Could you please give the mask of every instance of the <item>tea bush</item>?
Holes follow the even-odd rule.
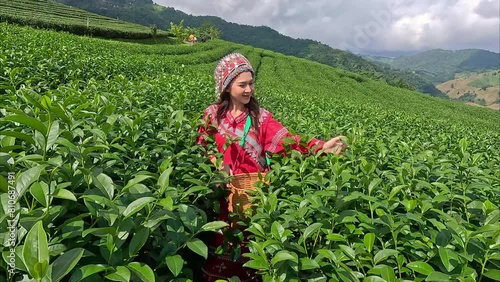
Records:
[[[392,87],[357,74],[251,47],[220,41],[212,41],[194,46],[151,46],[113,42],[4,24],[0,25],[0,172],[0,239],[3,243],[0,278],[8,279],[12,261],[16,275],[10,279],[33,278],[39,281],[199,281],[199,269],[207,255],[207,235],[224,230],[227,224],[215,220],[218,199],[224,192],[219,187],[229,179],[206,160],[207,150],[195,144],[202,111],[215,99],[212,72],[218,59],[227,53],[235,51],[245,54],[253,62],[257,75],[257,98],[290,130],[301,134],[304,142],[312,136],[326,139],[342,133],[347,136],[349,147],[342,156],[318,154],[301,155],[296,152],[273,156],[267,185],[260,183],[255,198],[256,212],[248,226],[251,236],[248,267],[258,269],[265,281],[470,281],[498,279],[500,263],[500,133],[500,117],[496,111],[471,107]]]

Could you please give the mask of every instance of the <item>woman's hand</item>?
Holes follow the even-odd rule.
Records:
[[[222,164],[218,167],[218,170],[222,171],[223,169],[229,176],[233,175],[233,173],[232,169],[229,167],[230,166],[224,163],[220,163]],[[210,160],[215,166],[217,162],[217,161],[216,157],[213,155],[211,157],[210,155]]]
[[[227,172],[226,173],[230,176],[234,175],[233,174],[233,173],[232,169],[228,166],[230,165],[228,165],[224,163],[225,164],[222,164],[220,168],[219,169],[219,170],[223,170]]]
[[[347,147],[347,144],[341,140],[347,138],[344,136],[338,136],[331,139],[324,143],[322,150],[327,153],[341,154],[343,150]]]

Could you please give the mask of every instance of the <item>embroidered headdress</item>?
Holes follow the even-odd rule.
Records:
[[[242,54],[238,53],[231,53],[222,58],[217,65],[214,71],[214,76],[216,84],[216,97],[219,98],[231,81],[240,74],[244,72],[249,71],[254,75],[254,71],[249,61]]]

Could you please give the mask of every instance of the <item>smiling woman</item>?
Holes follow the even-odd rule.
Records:
[[[286,148],[282,141],[284,137],[293,138],[296,142],[291,144],[290,148],[306,154],[311,148],[316,152],[321,149],[325,152],[330,153],[340,154],[346,145],[340,140],[341,136],[333,138],[326,142],[314,139],[308,143],[308,148],[300,145],[300,136],[292,136],[287,129],[271,116],[270,112],[260,107],[254,95],[254,71],[249,60],[239,53],[231,53],[220,60],[214,72],[218,102],[208,107],[204,113],[205,125],[200,128],[199,144],[206,145],[206,137],[213,136],[219,152],[223,154],[223,159],[219,169],[224,170],[234,178],[229,185],[230,190],[229,197],[220,199],[220,213],[218,219],[231,223],[231,228],[227,229],[225,234],[241,234],[243,229],[240,223],[251,205],[247,191],[252,189],[255,182],[259,181],[259,174],[265,174],[269,169],[269,161],[268,154],[283,153]],[[240,243],[242,253],[249,252],[246,248],[246,235],[243,231],[243,241],[225,240],[224,235],[216,234],[211,242],[209,258],[202,270],[203,281],[215,281],[221,278],[239,277],[241,281],[257,281],[261,279],[250,269],[242,266],[247,261],[243,257],[235,258],[231,257],[232,249]],[[217,161],[215,157],[211,155],[210,160],[216,165]],[[227,251],[220,255],[215,254],[220,249]]]

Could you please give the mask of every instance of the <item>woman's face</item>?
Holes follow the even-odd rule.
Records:
[[[251,72],[246,71],[240,74],[231,82],[229,91],[231,102],[235,105],[243,104],[244,105],[249,104],[250,100],[254,93],[254,80]]]

